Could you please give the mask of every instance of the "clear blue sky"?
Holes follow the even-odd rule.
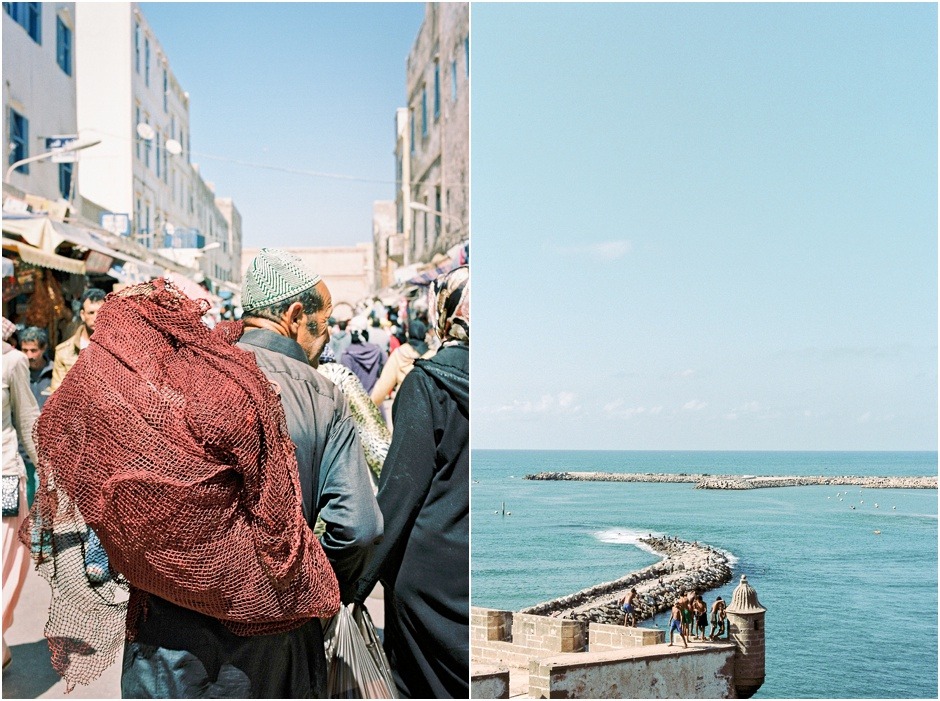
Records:
[[[935,4],[729,4],[473,4],[472,193],[474,307],[472,444],[476,448],[811,450],[935,450],[937,446],[937,9]]]
[[[244,246],[314,246],[347,245],[371,241],[372,201],[394,199],[395,108],[406,105],[406,60],[424,17],[424,3],[321,4],[317,3],[142,3],[142,10],[166,52],[177,79],[190,96],[191,148],[205,179],[215,183],[217,196],[231,196],[243,216]],[[351,181],[282,171],[310,171],[356,177]],[[238,165],[235,160],[272,168]]]

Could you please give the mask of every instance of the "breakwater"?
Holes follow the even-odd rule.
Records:
[[[685,483],[694,484],[696,489],[743,490],[776,487],[811,486],[852,486],[883,489],[938,489],[938,477],[932,476],[869,477],[851,475],[847,476],[753,476],[676,473],[620,473],[598,472],[542,472],[523,476],[528,480],[564,481],[618,482]]]
[[[611,582],[595,585],[572,594],[522,609],[519,613],[532,614],[599,623],[622,625],[624,616],[619,601],[630,589],[634,588],[638,591],[634,603],[637,621],[646,620],[663,611],[670,609],[676,599],[693,589],[699,593],[721,586],[732,579],[732,573],[727,554],[707,545],[670,538],[649,537],[638,540],[665,558],[661,561]]]

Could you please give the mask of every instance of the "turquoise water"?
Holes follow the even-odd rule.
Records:
[[[704,596],[709,605],[719,593],[728,601],[740,574],[746,574],[766,611],[766,680],[757,698],[937,698],[938,545],[938,490],[886,490],[845,487],[797,487],[744,491],[694,490],[690,484],[650,484],[524,481],[524,474],[548,470],[779,475],[937,475],[937,453],[633,452],[502,451],[474,450],[472,502],[472,604],[510,611],[613,579],[658,560],[635,546],[636,538],[650,533],[700,541],[730,552],[734,557],[735,581]],[[511,515],[501,516],[502,502]],[[665,625],[661,618],[648,625]]]

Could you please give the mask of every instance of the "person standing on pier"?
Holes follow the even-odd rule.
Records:
[[[682,626],[686,638],[691,637],[693,628],[693,619],[692,606],[694,602],[696,594],[695,590],[690,590],[685,597],[681,597],[678,604],[680,608]]]
[[[682,621],[683,609],[682,607],[684,602],[680,598],[673,606],[671,612],[671,617],[669,623],[669,635],[670,641],[668,645],[673,646],[674,633],[678,632],[683,643],[683,647],[688,647],[686,633]]]
[[[630,621],[630,627],[636,627],[636,614],[633,602],[637,594],[636,588],[632,588],[621,600],[622,605],[622,609],[624,612],[624,621],[623,625],[626,626],[629,618]]]
[[[705,641],[708,624],[707,606],[701,595],[697,595],[693,604],[693,612],[695,620],[695,631],[700,641]]]
[[[716,640],[724,631],[726,614],[725,613],[725,603],[720,595],[718,596],[711,609],[711,627],[710,636],[711,640]]]

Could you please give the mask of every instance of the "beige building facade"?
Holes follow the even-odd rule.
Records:
[[[385,247],[389,263],[382,277],[390,280],[395,268],[424,263],[469,238],[469,102],[470,98],[469,29],[469,3],[427,3],[424,21],[406,63],[407,107],[397,110],[395,118],[396,142],[396,234],[390,237]]]
[[[73,136],[77,134],[76,107],[76,72],[78,67],[74,51],[76,32],[76,3],[4,3],[2,24],[3,96],[2,128],[7,147],[3,169],[4,173],[16,162],[48,152],[46,139],[56,136]],[[69,199],[78,163],[57,163],[48,158],[21,166],[10,173],[9,182],[21,191],[54,201]],[[93,148],[74,154],[85,163],[97,156]]]
[[[111,212],[129,216],[131,237],[146,247],[196,259],[205,275],[219,281],[234,283],[237,278],[240,242],[230,242],[230,226],[217,204],[214,187],[203,180],[197,164],[192,163],[189,96],[178,83],[167,56],[144,15],[146,5],[123,3],[77,3],[76,59],[80,67],[77,79],[77,126],[83,139],[102,139],[92,158],[83,163],[79,181],[80,194]]]

